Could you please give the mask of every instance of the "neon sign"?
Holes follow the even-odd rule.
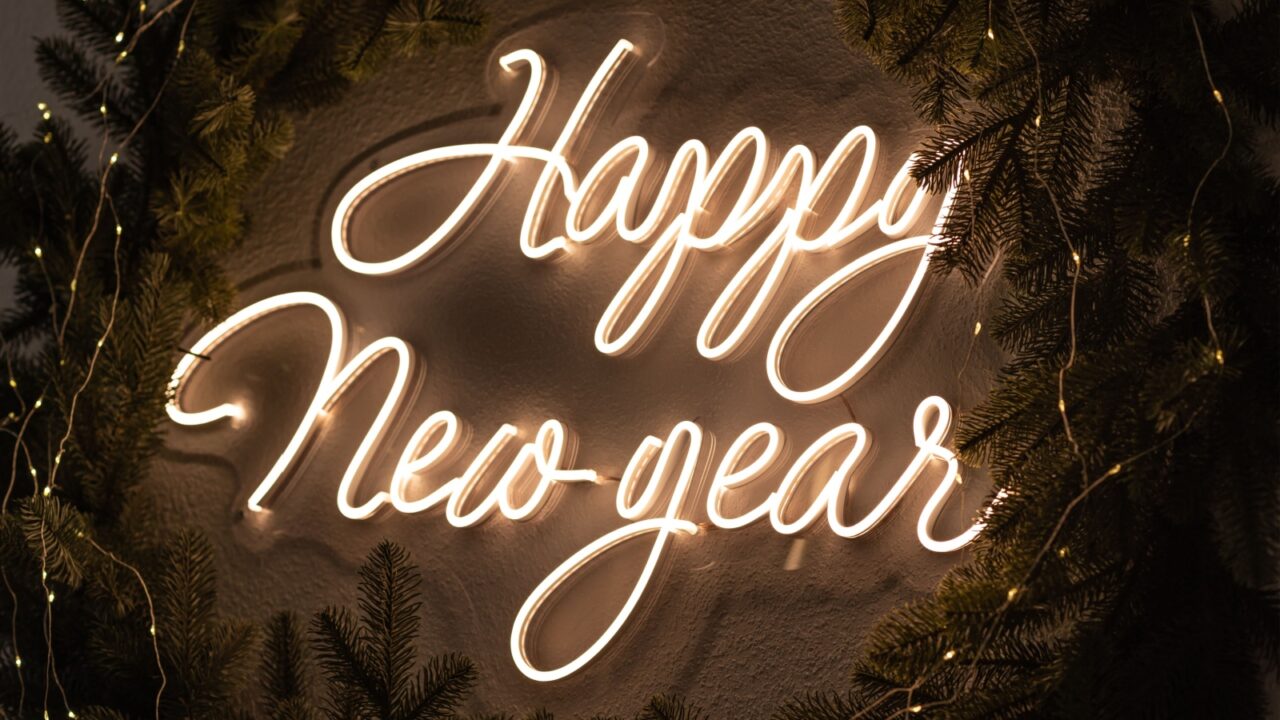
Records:
[[[593,334],[596,350],[612,357],[633,350],[674,299],[675,279],[692,254],[720,251],[751,235],[765,238],[729,281],[702,322],[694,345],[701,356],[718,362],[739,349],[766,315],[789,269],[805,257],[831,251],[875,228],[890,240],[826,276],[786,313],[769,340],[765,369],[769,383],[780,396],[796,403],[821,403],[850,388],[876,360],[899,329],[922,284],[934,235],[905,236],[920,220],[929,195],[909,181],[910,160],[897,170],[883,196],[867,202],[878,153],[875,133],[864,125],[847,132],[820,166],[810,148],[796,144],[771,165],[768,139],[759,128],[744,128],[716,156],[700,141],[688,140],[675,151],[659,181],[649,143],[639,136],[620,139],[579,176],[575,158],[589,118],[602,102],[603,92],[638,52],[630,42],[619,40],[592,78],[550,149],[524,144],[539,106],[550,101],[545,60],[531,49],[502,55],[499,66],[508,73],[527,72],[527,85],[514,114],[497,142],[443,146],[397,159],[359,180],[339,201],[331,226],[332,250],[343,267],[360,275],[385,276],[415,267],[452,241],[495,189],[499,174],[530,163],[542,166],[517,241],[528,259],[541,261],[612,236],[648,249],[603,312]],[[568,427],[548,418],[526,440],[521,428],[505,423],[482,445],[464,471],[417,497],[410,491],[414,477],[440,480],[440,465],[463,444],[463,421],[451,411],[439,410],[423,420],[402,449],[391,477],[364,502],[355,502],[373,452],[383,452],[389,423],[403,408],[410,378],[419,371],[414,351],[404,340],[388,335],[350,353],[344,316],[336,304],[318,293],[299,291],[269,297],[240,310],[198,339],[173,372],[168,413],[173,422],[193,427],[245,416],[243,407],[230,402],[197,412],[182,409],[183,389],[203,357],[225,340],[267,315],[304,308],[320,311],[329,322],[330,344],[324,371],[310,404],[288,443],[246,501],[250,510],[261,511],[296,461],[321,418],[371,363],[386,355],[396,361],[393,383],[342,476],[337,495],[338,511],[356,521],[387,508],[407,515],[441,508],[446,522],[459,529],[476,525],[497,514],[511,521],[529,520],[565,485],[602,481],[594,470],[574,467]],[[617,484],[615,510],[626,523],[573,554],[536,586],[517,614],[510,637],[512,659],[523,674],[539,682],[564,678],[591,662],[616,636],[642,599],[672,536],[698,534],[692,507],[705,436],[697,422],[680,421],[665,435],[650,435],[639,444]],[[958,460],[943,444],[951,426],[951,407],[936,395],[919,402],[913,419],[914,457],[878,504],[861,519],[845,518],[845,500],[873,438],[857,421],[837,425],[806,447],[789,463],[776,490],[754,507],[730,516],[725,509],[726,497],[779,466],[785,445],[783,429],[766,421],[749,426],[730,443],[712,474],[703,506],[710,526],[729,531],[767,521],[777,533],[790,536],[809,529],[822,518],[837,537],[858,538],[878,525],[931,464],[946,467],[916,523],[919,542],[933,552],[951,552],[969,543],[983,527],[977,523],[953,538],[935,538],[933,526],[960,478]],[[797,388],[782,372],[791,337],[824,300],[860,274],[890,259],[914,253],[919,259],[894,311],[869,346],[836,376],[812,388]],[[630,594],[608,627],[577,657],[556,667],[538,667],[529,652],[529,634],[539,612],[557,589],[615,545],[651,536],[650,552]],[[441,224],[410,249],[388,260],[362,260],[352,252],[349,234],[352,215],[364,199],[398,176],[432,165],[467,158],[487,160],[470,188]],[[797,490],[820,461],[840,458],[819,493],[797,512]],[[835,190],[843,199],[827,228],[810,229],[818,201]],[[713,228],[708,209],[745,166],[745,179]],[[861,159],[850,187],[836,187],[839,171],[850,158]],[[658,188],[646,211],[641,205],[645,182]],[[568,203],[563,217],[549,218],[554,202]],[[933,234],[950,205],[949,195],[943,198]],[[478,499],[482,479],[499,477]]]

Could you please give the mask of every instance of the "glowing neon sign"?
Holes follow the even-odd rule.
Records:
[[[602,93],[637,53],[631,42],[619,41],[592,78],[550,149],[523,144],[547,90],[545,61],[533,50],[519,50],[499,58],[506,73],[527,72],[527,87],[499,141],[441,147],[400,158],[360,179],[339,201],[331,226],[332,250],[346,270],[377,277],[408,270],[445,246],[477,212],[501,173],[520,163],[542,164],[518,238],[521,251],[532,260],[545,259],[612,236],[649,248],[601,315],[593,336],[597,350],[612,357],[632,350],[671,302],[680,268],[694,253],[717,252],[751,235],[765,237],[723,290],[700,325],[695,344],[698,354],[713,361],[731,356],[765,317],[789,269],[802,258],[840,248],[875,227],[891,241],[856,258],[822,280],[785,314],[768,343],[765,373],[775,392],[794,403],[821,403],[850,388],[875,361],[901,326],[924,278],[933,234],[904,237],[920,220],[929,196],[910,182],[908,161],[896,172],[882,197],[866,202],[877,159],[876,135],[867,127],[856,127],[844,136],[821,165],[806,145],[792,146],[772,167],[768,139],[758,127],[741,130],[717,156],[700,141],[688,140],[675,151],[647,211],[641,212],[641,188],[655,171],[649,142],[638,136],[617,141],[579,178],[574,159],[589,117],[602,101]],[[445,521],[457,528],[473,526],[497,514],[511,521],[529,520],[563,485],[600,480],[592,469],[575,468],[566,426],[548,418],[523,443],[521,428],[504,423],[479,450],[464,471],[421,496],[411,495],[412,478],[432,477],[463,442],[463,421],[447,409],[432,413],[414,430],[385,486],[359,505],[353,499],[373,453],[383,447],[390,420],[402,407],[416,361],[412,348],[400,338],[383,336],[348,356],[345,319],[335,303],[314,292],[289,292],[253,303],[204,334],[180,361],[172,377],[169,415],[176,423],[194,426],[243,417],[245,409],[231,402],[195,412],[181,408],[184,387],[200,359],[226,339],[269,314],[306,308],[320,311],[330,323],[330,349],[315,395],[284,450],[248,498],[248,508],[259,512],[316,431],[320,418],[372,362],[385,355],[396,358],[394,381],[341,478],[336,500],[340,514],[359,521],[386,507],[405,514],[442,508]],[[575,552],[534,589],[517,614],[510,638],[512,659],[524,675],[539,681],[557,680],[582,669],[612,641],[643,597],[658,562],[674,535],[700,532],[689,514],[704,445],[703,429],[693,421],[681,421],[664,436],[648,436],[640,443],[617,484],[615,510],[627,523]],[[845,518],[845,499],[873,439],[868,429],[853,421],[834,427],[802,450],[786,469],[776,490],[754,508],[727,516],[724,501],[735,490],[764,475],[782,460],[784,433],[770,422],[752,424],[731,442],[712,475],[703,506],[710,525],[729,531],[767,520],[775,531],[787,536],[810,529],[822,516],[835,535],[849,539],[865,534],[881,522],[932,462],[947,468],[920,515],[916,532],[923,547],[936,552],[951,552],[970,542],[982,528],[980,522],[953,538],[937,539],[932,528],[959,479],[958,461],[943,444],[951,424],[951,407],[935,395],[919,402],[912,426],[916,455],[879,503],[861,519]],[[823,301],[860,274],[889,259],[914,253],[919,261],[893,313],[868,347],[834,378],[808,389],[796,389],[782,372],[791,337]],[[556,589],[613,546],[651,534],[650,554],[627,599],[606,630],[575,659],[553,668],[537,667],[527,647],[533,621]],[[389,260],[361,260],[352,253],[349,234],[352,215],[363,200],[389,181],[425,166],[467,158],[488,160],[475,181],[445,220],[412,248]],[[819,462],[830,457],[840,459],[817,495],[797,510],[797,490]],[[708,228],[708,208],[745,166],[745,178],[716,226]],[[844,193],[833,220],[823,229],[810,228],[817,203],[833,190]],[[848,159],[861,159],[849,189],[834,186]],[[568,206],[554,228],[549,208],[559,200]],[[521,443],[504,468],[495,467],[512,443]],[[950,194],[942,200],[939,221],[949,206]]]

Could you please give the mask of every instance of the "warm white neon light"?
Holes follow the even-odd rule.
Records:
[[[776,392],[793,402],[810,404],[828,400],[848,388],[868,369],[897,331],[900,324],[910,308],[927,270],[931,236],[916,236],[884,245],[854,260],[821,282],[801,299],[784,318],[773,335],[766,356],[766,371],[770,382]],[[877,336],[863,353],[852,365],[830,381],[810,390],[794,390],[782,376],[781,365],[787,342],[803,320],[813,312],[819,304],[846,283],[868,269],[896,256],[919,251],[920,258],[906,291],[890,317]]]
[[[331,233],[332,245],[336,256],[342,265],[353,272],[370,275],[385,275],[403,270],[420,261],[451,236],[476,208],[504,163],[510,156],[505,151],[519,139],[529,122],[546,78],[545,60],[532,50],[519,50],[500,57],[499,62],[504,71],[513,72],[516,64],[528,65],[530,74],[529,84],[514,116],[493,150],[489,152],[458,153],[455,149],[443,148],[412,154],[381,167],[363,178],[342,197],[334,213]],[[354,207],[364,198],[391,179],[428,165],[455,159],[488,155],[492,158],[462,200],[442,224],[417,246],[393,259],[375,262],[362,261],[351,255],[347,235],[347,226]]]
[[[771,498],[769,517],[774,530],[781,534],[794,534],[808,529],[827,506],[833,530],[838,527],[838,520],[852,475],[852,471],[864,456],[870,440],[866,430],[859,423],[846,423],[837,426],[818,438],[800,455],[788,472],[778,490]],[[854,444],[807,509],[796,520],[788,521],[784,518],[785,511],[801,481],[810,471],[813,465],[833,448],[852,438]]]
[[[544,505],[557,483],[592,482],[598,477],[594,471],[560,468],[567,459],[567,430],[558,420],[547,420],[540,426],[533,440],[522,445],[488,495],[467,512],[461,509],[505,446],[519,435],[519,428],[510,424],[501,425],[462,474],[415,501],[405,498],[406,486],[410,478],[435,466],[455,448],[461,423],[453,412],[439,411],[430,416],[414,433],[401,456],[391,482],[390,501],[397,510],[406,513],[422,512],[444,503],[446,520],[456,528],[469,527],[484,521],[496,510],[506,519],[518,521],[527,520]],[[517,505],[514,496],[518,483],[530,473],[537,477],[534,488],[523,503]],[[414,457],[429,442],[429,448],[424,454]]]
[[[499,59],[505,72],[527,64],[529,84],[498,142],[455,145],[408,155],[365,176],[341,198],[331,225],[331,242],[339,263],[357,274],[384,275],[407,270],[435,253],[475,214],[505,166],[522,159],[543,164],[520,231],[520,250],[530,258],[546,258],[613,235],[649,248],[600,316],[593,338],[598,351],[613,356],[635,349],[671,305],[678,276],[694,253],[719,251],[754,233],[765,236],[716,299],[699,327],[695,346],[703,357],[718,361],[740,350],[768,315],[788,272],[800,259],[842,247],[875,227],[891,241],[847,263],[808,291],[777,325],[766,354],[766,375],[779,395],[800,404],[828,400],[857,382],[893,339],[919,291],[931,249],[955,192],[945,195],[931,235],[908,236],[924,212],[929,195],[911,181],[910,160],[898,169],[881,198],[868,198],[879,154],[875,134],[861,125],[844,136],[821,165],[806,145],[792,146],[771,166],[768,137],[757,127],[744,128],[715,156],[702,141],[688,140],[675,152],[652,200],[642,200],[642,188],[656,164],[647,139],[633,135],[612,145],[579,180],[571,161],[585,138],[589,121],[636,49],[624,39],[615,46],[585,88],[560,135],[549,150],[523,145],[547,85],[546,63],[533,50],[518,50]],[[346,359],[346,324],[336,304],[316,293],[293,291],[254,303],[204,334],[174,369],[167,412],[180,425],[198,425],[245,418],[245,408],[232,401],[192,413],[179,407],[184,387],[199,359],[255,320],[282,309],[308,306],[322,311],[330,325],[330,348],[316,394],[285,449],[247,501],[257,511],[341,395],[377,358],[394,354],[397,371],[382,405],[345,470],[336,492],[339,511],[348,518],[366,519],[385,504],[407,514],[440,508],[447,523],[458,528],[475,526],[496,514],[513,521],[529,520],[544,508],[561,484],[598,481],[595,471],[574,468],[569,430],[558,420],[545,420],[526,442],[518,425],[498,426],[459,475],[438,483],[434,476],[467,441],[463,421],[447,409],[435,412],[419,425],[403,448],[386,487],[358,505],[354,498],[374,451],[383,442],[392,414],[403,405],[415,359],[407,343],[396,337],[381,337]],[[602,536],[568,558],[535,588],[518,613],[511,634],[512,659],[525,675],[539,681],[558,680],[582,668],[611,643],[639,603],[672,536],[699,531],[681,512],[695,487],[701,452],[712,444],[697,424],[683,420],[664,438],[649,436],[640,443],[618,482],[614,509],[628,524]],[[767,519],[778,534],[795,534],[810,528],[824,512],[832,533],[849,539],[864,534],[884,520],[925,470],[940,461],[947,469],[919,515],[916,534],[925,549],[950,552],[970,543],[983,526],[980,521],[950,540],[934,539],[933,526],[960,478],[958,459],[943,444],[950,429],[951,407],[936,395],[919,403],[912,423],[917,454],[874,508],[852,525],[843,517],[856,472],[872,444],[869,432],[857,422],[835,426],[801,451],[764,501],[732,517],[722,510],[728,494],[766,476],[786,451],[782,430],[767,421],[749,426],[729,445],[710,480],[704,506],[711,525],[731,531]],[[812,389],[793,389],[782,375],[790,337],[826,300],[863,273],[893,258],[918,252],[919,262],[896,308],[872,343],[842,373]],[[443,223],[409,251],[388,260],[370,261],[354,258],[349,241],[350,220],[360,203],[389,181],[420,168],[463,158],[488,158],[485,167]],[[653,534],[648,558],[623,606],[605,631],[576,658],[556,668],[537,667],[527,645],[538,612],[574,574],[621,543]],[[795,496],[821,458],[842,451],[839,464],[795,519]],[[855,155],[861,161],[850,188],[837,187],[834,180]],[[549,229],[548,208],[562,200],[566,207],[562,228]],[[813,228],[819,205],[838,208],[825,228]],[[740,177],[736,198],[720,198],[731,177]],[[417,477],[427,489],[414,498]],[[760,228],[771,217],[777,225]]]
[[[178,364],[169,385],[171,398],[166,407],[170,419],[182,425],[202,425],[226,418],[238,418],[244,415],[243,408],[233,403],[225,403],[211,409],[192,413],[180,409],[179,402],[186,379],[199,356],[205,355],[232,334],[255,320],[288,307],[310,305],[323,311],[330,324],[330,350],[317,391],[295,433],[266,476],[250,496],[247,504],[251,510],[262,511],[261,503],[292,463],[321,416],[338,398],[353,379],[378,357],[387,353],[395,353],[399,360],[391,389],[345,471],[339,489],[337,503],[340,511],[346,518],[361,519],[369,516],[388,498],[387,493],[380,491],[363,504],[352,505],[351,495],[367,464],[369,453],[378,442],[391,415],[399,404],[410,373],[412,354],[407,344],[398,338],[384,337],[368,345],[343,367],[339,368],[345,340],[345,322],[336,305],[322,295],[306,292],[295,292],[276,296],[255,303],[238,312],[200,338]]]
[[[586,117],[594,106],[607,83],[620,68],[623,58],[635,49],[629,41],[619,40],[588,84],[579,101],[575,106],[562,132],[551,149],[551,153],[559,159],[572,152],[574,143]],[[536,236],[540,229],[547,206],[551,200],[550,193],[553,181],[562,178],[554,173],[553,169],[549,164],[538,179],[521,231],[520,246],[526,256],[532,258],[542,258],[567,248],[567,241],[561,236],[539,245]],[[571,195],[577,191],[575,182],[566,178],[564,190]]]
[[[772,504],[772,497],[760,505],[734,518],[726,517],[720,509],[724,497],[731,489],[745,484],[761,476],[778,457],[783,447],[783,433],[775,424],[760,422],[749,427],[740,434],[728,448],[711,481],[706,502],[706,512],[711,523],[718,527],[726,529],[737,529],[754,523],[769,514]],[[765,445],[758,455],[744,466],[740,465],[742,458],[763,437]]]
[[[552,148],[544,149],[519,145],[547,85],[545,61],[531,49],[512,52],[499,60],[508,73],[519,63],[530,67],[530,80],[518,108],[498,142],[448,146],[409,155],[368,174],[347,192],[337,207],[332,226],[332,245],[341,264],[356,273],[381,275],[405,270],[421,261],[455,234],[492,186],[503,163],[523,159],[544,163],[520,229],[520,248],[528,258],[547,258],[614,233],[632,243],[652,243],[649,250],[604,310],[594,333],[598,351],[617,356],[634,349],[671,302],[674,283],[693,251],[708,252],[727,247],[743,237],[776,209],[785,208],[782,219],[724,289],[703,321],[695,343],[700,354],[711,359],[724,359],[738,349],[767,313],[787,271],[798,255],[820,253],[846,244],[875,225],[889,238],[901,237],[917,223],[929,194],[917,186],[901,212],[899,207],[911,186],[910,158],[896,173],[883,197],[864,207],[879,155],[875,135],[865,126],[856,127],[843,137],[819,169],[814,152],[802,144],[790,147],[770,174],[768,137],[757,127],[741,129],[714,158],[704,143],[690,139],[676,152],[647,214],[634,226],[629,218],[638,214],[642,181],[654,162],[648,140],[637,136],[625,138],[606,150],[580,180],[570,164],[592,114],[637,49],[623,39],[616,44],[589,81]],[[459,204],[439,227],[413,249],[389,261],[361,261],[351,255],[347,234],[351,214],[360,201],[389,180],[415,169],[446,161],[482,157],[490,159]],[[799,402],[818,402],[852,383],[892,337],[915,296],[921,277],[914,277],[883,334],[839,381],[812,391],[779,390]],[[862,163],[831,224],[815,236],[807,238],[803,229],[818,200],[830,193],[839,169],[861,148]],[[703,230],[708,207],[731,174],[745,162],[748,172],[718,227]],[[724,338],[714,339],[742,293],[765,267],[768,274]],[[557,192],[568,203],[562,229],[543,239],[548,213]],[[688,188],[684,207],[677,212],[674,203],[682,188]],[[607,195],[608,199],[588,217],[590,203]],[[834,281],[825,287],[828,295],[842,282]],[[843,282],[857,274],[836,272]],[[874,250],[862,264],[874,265]],[[771,376],[776,389],[786,384]]]
[[[570,675],[585,665],[601,652],[623,627],[645,592],[670,537],[676,533],[697,534],[697,524],[677,518],[694,479],[702,442],[702,429],[694,423],[684,420],[676,425],[665,440],[659,440],[661,451],[653,468],[649,486],[655,488],[674,466],[677,443],[683,435],[685,444],[677,476],[663,517],[635,521],[601,537],[567,559],[536,587],[517,613],[511,636],[510,645],[513,661],[524,675],[538,681],[554,681]],[[559,586],[592,561],[614,546],[649,533],[654,533],[653,545],[637,580],[624,604],[605,631],[584,651],[574,659],[556,668],[542,669],[535,666],[527,651],[529,629],[537,613]],[[639,451],[652,458],[656,438],[646,438]],[[649,464],[647,459],[639,464],[633,460],[629,467]]]
[[[951,420],[951,406],[939,396],[931,396],[922,401],[917,408],[913,421],[913,436],[919,452],[902,476],[912,478],[905,484],[900,481],[880,505],[888,504],[885,513],[905,490],[905,486],[916,478],[930,460],[943,460],[947,466],[946,474],[923,508],[917,527],[918,539],[924,547],[934,552],[952,552],[970,543],[982,530],[985,524],[979,520],[968,529],[950,540],[941,541],[934,539],[932,532],[936,519],[956,485],[960,483],[959,464],[954,453],[941,444],[949,432]],[[925,427],[930,412],[934,415],[932,426]]]

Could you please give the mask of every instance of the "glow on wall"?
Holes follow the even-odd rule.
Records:
[[[691,256],[729,248],[749,236],[764,238],[718,296],[699,327],[694,350],[715,363],[740,351],[774,306],[789,269],[811,256],[835,250],[876,228],[888,241],[849,262],[818,283],[785,312],[769,338],[764,372],[773,391],[790,402],[808,404],[829,400],[853,386],[886,350],[919,293],[932,247],[933,234],[907,236],[918,223],[930,197],[909,179],[910,159],[897,170],[882,197],[868,198],[878,154],[876,134],[865,125],[849,130],[821,163],[804,144],[788,148],[772,164],[769,140],[759,128],[744,128],[718,153],[691,139],[674,151],[662,175],[646,138],[624,137],[584,170],[574,160],[608,87],[639,53],[632,43],[621,39],[601,63],[550,149],[524,144],[539,110],[553,99],[546,63],[537,52],[522,48],[498,60],[506,74],[527,76],[527,86],[511,120],[496,142],[443,146],[400,158],[363,177],[342,196],[330,224],[331,248],[343,268],[360,275],[385,276],[411,269],[442,250],[479,214],[504,173],[539,173],[518,237],[513,239],[530,262],[543,262],[609,238],[646,247],[644,255],[601,314],[593,334],[596,351],[612,357],[634,352],[675,300],[675,279]],[[960,479],[958,460],[945,445],[953,414],[948,402],[932,395],[918,402],[911,425],[916,454],[872,511],[859,518],[845,518],[845,501],[874,439],[870,430],[855,421],[837,425],[787,459],[784,429],[766,420],[745,428],[718,457],[704,492],[697,486],[705,431],[695,420],[684,420],[641,441],[617,484],[615,510],[625,524],[586,545],[553,570],[531,593],[517,613],[510,636],[511,659],[525,676],[541,682],[562,679],[587,665],[615,638],[645,595],[659,561],[676,535],[698,535],[693,512],[704,509],[710,526],[729,531],[764,522],[784,536],[809,530],[823,518],[832,534],[851,539],[875,529],[930,466],[945,468],[917,521],[917,538],[928,551],[951,552],[969,543],[982,528],[979,522],[953,537],[935,538],[934,524]],[[311,307],[329,320],[329,348],[320,383],[286,446],[248,497],[249,510],[262,511],[288,476],[327,411],[374,361],[387,355],[396,362],[393,382],[342,475],[335,500],[342,516],[362,521],[382,509],[408,514],[439,510],[451,527],[472,527],[497,515],[512,522],[535,518],[552,495],[575,484],[603,482],[596,470],[574,466],[570,427],[551,417],[532,429],[504,423],[477,450],[465,470],[420,496],[411,495],[411,478],[438,476],[442,459],[464,449],[464,420],[445,408],[428,415],[401,448],[385,447],[389,426],[407,410],[406,391],[420,364],[408,342],[390,335],[352,349],[342,309],[320,293],[297,290],[250,304],[200,337],[173,371],[168,415],[177,424],[195,426],[241,419],[246,409],[230,402],[199,410],[183,408],[183,388],[211,349],[268,315]],[[793,336],[829,296],[881,263],[903,256],[916,258],[914,270],[888,319],[867,347],[834,376],[812,387],[797,387],[783,372]],[[551,594],[611,548],[642,537],[652,542],[645,564],[621,609],[601,634],[578,656],[555,667],[537,667],[528,648],[530,630]],[[469,158],[486,163],[464,196],[437,227],[413,247],[391,259],[372,261],[356,258],[349,239],[350,219],[362,202],[391,180],[426,166]],[[754,507],[729,515],[724,500],[742,486],[785,465],[777,489]],[[800,508],[796,489],[820,460],[839,460],[817,495]],[[805,230],[819,200],[835,192],[842,200],[827,228]],[[368,462],[376,452],[400,458],[389,478],[367,479]],[[641,187],[647,182],[658,188],[648,210],[641,213]],[[839,171],[852,158],[861,160],[846,189]],[[728,205],[715,227],[706,227],[711,203]],[[718,198],[741,170],[736,198]],[[934,234],[949,205],[950,194],[942,199]],[[554,202],[568,203],[563,215],[550,216]],[[478,498],[482,478],[499,478]],[[358,504],[356,489],[378,489]]]

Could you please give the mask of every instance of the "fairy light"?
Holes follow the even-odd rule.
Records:
[[[1225,160],[1233,144],[1234,138],[1234,125],[1223,95],[1217,86],[1212,74],[1199,24],[1193,9],[1188,9],[1191,22],[1206,80],[1211,90],[1212,96],[1222,113],[1226,131],[1226,136],[1222,149],[1206,169],[1196,186],[1187,212],[1186,229],[1184,247],[1188,247],[1193,229],[1194,215],[1202,189],[1218,166]],[[1222,366],[1221,344],[1216,331],[1207,290],[1201,286],[1201,301],[1208,333],[1216,352],[1215,357]]]
[[[957,653],[954,649],[950,649],[945,652],[943,656],[943,660],[948,661],[952,660],[956,657]]]
[[[117,163],[119,159],[119,152],[113,152],[109,158],[109,162],[112,166]]]
[[[920,714],[923,710],[923,706],[919,704],[914,704],[916,705],[911,705],[908,709],[910,713],[915,714]]]
[[[149,628],[156,665],[160,680],[155,697],[154,706],[155,720],[161,720],[161,701],[168,682],[158,643],[156,625],[156,617],[153,599],[148,587],[140,571],[134,566],[122,560],[114,553],[105,549],[91,538],[86,538],[90,546],[106,557],[112,562],[130,571],[138,581],[146,603],[150,621]],[[77,537],[84,537],[82,533],[78,532]]]
[[[125,37],[124,32],[118,32],[114,38],[116,43],[118,44],[123,42]]]
[[[50,679],[60,694],[67,718],[74,720],[77,716],[68,703],[67,694],[59,676],[53,650],[53,603],[56,597],[56,593],[45,585],[46,595],[44,634],[46,649],[45,684],[43,718],[49,718],[49,687]],[[100,220],[104,200],[110,202],[107,186],[107,173],[104,169],[99,181],[99,199],[92,218],[92,225],[81,245],[79,257],[70,284],[71,296],[63,317],[61,326],[56,335],[59,366],[66,366],[63,342],[65,333],[75,302],[78,276],[90,243]],[[151,104],[143,113],[130,132],[120,144],[121,149],[127,146],[153,112],[173,76],[172,68],[164,79]],[[117,64],[124,60],[139,38],[151,25],[183,4],[185,0],[175,0],[163,9],[153,18],[139,27],[130,44],[116,56]],[[160,699],[167,682],[160,658],[158,645],[153,643],[161,681],[156,698],[156,720],[160,720]],[[40,560],[42,571],[41,580],[43,586],[47,581],[48,550],[45,544],[44,519],[42,515],[41,520],[41,547]],[[34,412],[42,406],[42,396],[35,401],[30,412],[26,414],[19,432],[15,435],[17,446],[25,451],[22,438]],[[55,476],[60,463],[62,452],[60,448],[54,460],[49,482],[41,492],[46,497],[51,495]],[[17,451],[14,455],[14,472],[11,476],[11,483],[0,506],[0,511],[7,507],[8,500],[13,487],[13,477],[16,473]],[[187,31],[192,15],[189,9],[178,34],[180,43]],[[45,121],[51,120],[52,112],[43,101],[38,106]],[[116,275],[117,279],[116,296],[118,300],[119,287],[118,240],[120,231],[117,226]],[[47,129],[41,136],[45,145],[53,142],[53,132]],[[143,582],[143,589],[154,624],[154,610]],[[67,417],[67,434],[71,434],[74,416],[70,411]],[[25,686],[19,673],[20,698],[25,697]],[[110,72],[99,82],[99,90],[110,80]],[[99,105],[99,111],[104,118],[107,113],[106,102]],[[113,153],[110,160],[112,166],[118,161],[118,153]],[[105,338],[99,338],[95,351],[95,357]],[[103,147],[108,142],[109,134],[104,128]],[[21,668],[21,658],[17,656],[15,647],[15,664]],[[83,385],[72,398],[73,407],[76,398],[83,389]],[[14,611],[14,623],[17,616],[17,605],[15,596]],[[123,42],[123,33],[116,37],[117,43]],[[112,322],[114,319],[115,299],[112,305]],[[42,252],[37,248],[37,259],[41,259]],[[139,3],[140,10],[145,10],[145,3]],[[88,375],[92,374],[93,365],[91,361]],[[83,532],[76,532],[77,537],[83,537]],[[19,708],[25,703],[19,699]],[[111,321],[106,332],[110,332]],[[4,581],[8,587],[7,576]],[[57,326],[57,317],[53,321]]]
[[[983,326],[981,321],[976,321],[974,327],[973,334],[976,336],[980,334]]]
[[[1019,592],[1019,588],[1015,586],[1010,588],[1007,592],[1007,599],[1010,603],[1018,596]]]

